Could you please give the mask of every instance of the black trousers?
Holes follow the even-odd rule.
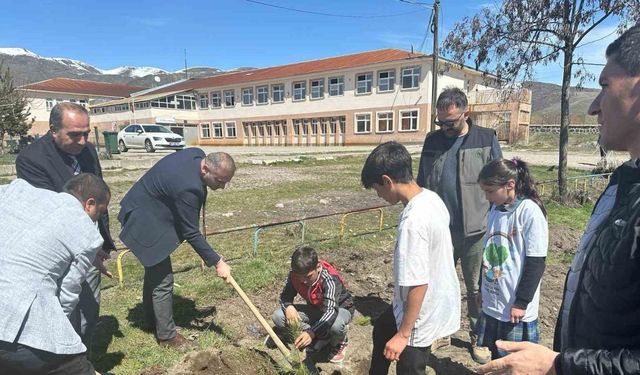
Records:
[[[387,375],[391,362],[384,357],[384,351],[386,344],[397,332],[396,323],[393,311],[393,307],[389,307],[374,323],[373,334],[373,349],[370,368],[369,375]],[[424,375],[430,355],[430,347],[416,347],[406,346],[400,356],[396,366],[396,373],[399,375]]]
[[[156,337],[159,340],[168,340],[174,338],[177,333],[175,323],[173,317],[173,288],[174,280],[170,256],[165,259],[156,265],[149,267],[145,267],[143,290],[143,305],[145,320],[144,324],[148,327],[155,327]]]
[[[96,373],[92,365],[88,360],[85,353],[67,355],[51,353],[33,348],[27,346],[0,341],[0,374],[23,375],[95,375]]]

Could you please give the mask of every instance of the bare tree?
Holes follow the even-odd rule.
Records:
[[[569,103],[569,90],[572,78],[576,78],[580,87],[585,80],[594,78],[585,68],[585,62],[575,56],[576,49],[583,45],[584,38],[608,18],[615,17],[619,19],[618,32],[622,31],[632,24],[640,20],[640,0],[504,0],[494,7],[485,7],[477,14],[471,17],[465,17],[455,25],[444,41],[443,51],[452,56],[456,62],[474,61],[477,69],[493,70],[500,79],[513,84],[520,81],[533,79],[533,70],[537,64],[545,65],[558,61],[562,62],[563,72],[561,95],[561,113],[559,147],[559,166],[558,175],[560,196],[562,200],[566,199],[567,186],[566,182],[568,137],[570,120]]]
[[[4,140],[7,135],[14,136],[25,135],[31,127],[34,119],[29,119],[30,113],[28,106],[28,101],[21,91],[16,88],[9,70],[0,63],[0,155],[4,153]]]

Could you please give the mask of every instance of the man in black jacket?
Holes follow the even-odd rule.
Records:
[[[607,188],[598,201],[580,243],[566,279],[563,300],[557,323],[553,350],[532,343],[497,342],[498,347],[512,354],[481,367],[480,373],[592,375],[599,374],[640,374],[640,158],[640,24],[626,31],[606,49],[607,62],[599,78],[601,91],[589,108],[589,114],[596,115],[601,126],[599,143],[606,150],[630,152],[631,160],[616,169]]]
[[[145,328],[155,331],[158,344],[181,350],[190,346],[184,337],[177,332],[173,317],[172,301],[173,287],[173,275],[170,254],[184,241],[188,242],[209,267],[215,265],[218,276],[225,279],[230,275],[230,268],[212,248],[199,230],[199,215],[206,202],[207,186],[213,190],[223,189],[232,178],[235,172],[235,164],[230,155],[220,152],[210,154],[206,156],[202,150],[197,148],[189,148],[164,157],[159,161],[137,181],[121,201],[121,208],[118,219],[123,227],[119,237],[131,250],[145,268],[143,292],[143,304],[145,316]]]
[[[52,108],[50,115],[50,131],[38,140],[27,147],[18,155],[16,162],[17,177],[25,180],[35,187],[42,188],[62,193],[65,183],[75,175],[82,173],[90,173],[102,178],[101,166],[94,146],[87,141],[90,131],[89,115],[86,109],[78,104],[65,102],[58,104]],[[98,222],[100,232],[104,240],[102,250],[98,254],[83,286],[82,292],[76,309],[70,316],[72,324],[82,339],[83,344],[87,347],[87,353],[90,354],[91,340],[99,315],[100,291],[100,273],[111,276],[104,266],[103,261],[109,258],[108,253],[116,248],[110,234],[108,214],[104,213]]]
[[[487,363],[490,359],[489,349],[476,346],[474,327],[479,317],[480,309],[476,301],[479,290],[480,271],[482,266],[483,236],[486,230],[486,220],[489,204],[484,193],[477,182],[478,176],[483,166],[490,161],[503,156],[494,130],[474,125],[469,117],[468,101],[464,92],[457,87],[447,87],[439,96],[436,104],[439,130],[428,134],[424,142],[416,181],[418,185],[436,192],[442,199],[451,215],[449,225],[454,248],[454,263],[460,261],[467,294],[467,315],[469,320],[473,359],[480,363]],[[432,346],[432,351],[449,344],[450,338],[436,340]]]

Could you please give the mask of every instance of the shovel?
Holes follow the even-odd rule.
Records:
[[[260,313],[242,289],[231,275],[229,275],[226,280],[226,281],[230,283],[246,304],[250,309],[256,318],[267,332],[285,358],[289,361],[290,356],[290,352]]]

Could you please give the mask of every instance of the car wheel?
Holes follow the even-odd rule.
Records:
[[[119,151],[124,153],[128,151],[128,149],[125,144],[123,140],[120,140],[118,146]]]
[[[145,141],[145,149],[146,151],[151,153],[156,151],[153,146],[150,140],[148,139],[146,140]]]

